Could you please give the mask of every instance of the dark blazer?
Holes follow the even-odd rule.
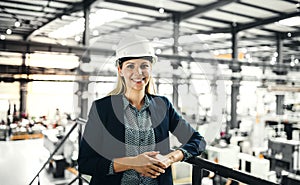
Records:
[[[91,109],[89,113],[87,125],[86,125],[80,147],[78,160],[79,170],[81,173],[91,175],[92,177],[90,184],[93,185],[120,185],[121,180],[123,173],[116,173],[112,175],[109,175],[109,168],[111,161],[115,158],[125,157],[125,134],[123,101],[121,95],[115,95],[102,98],[93,102]],[[205,149],[206,144],[204,138],[196,131],[177,113],[172,105],[167,98],[162,96],[148,95],[150,103],[149,107],[152,124],[154,129],[156,144],[156,151],[160,151],[161,154],[166,154],[170,152],[169,137],[169,131],[176,136],[178,140],[182,143],[181,147],[190,153],[194,156],[200,155]],[[173,185],[172,178],[171,168],[169,167],[166,172],[158,177],[159,185]]]

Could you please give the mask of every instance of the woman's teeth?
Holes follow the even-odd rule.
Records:
[[[140,82],[144,80],[142,79],[131,79],[136,82]]]

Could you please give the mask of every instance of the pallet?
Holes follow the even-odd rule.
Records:
[[[11,135],[10,139],[13,140],[19,140],[32,139],[43,138],[43,134],[42,133],[38,133],[36,134],[29,134],[15,135]]]

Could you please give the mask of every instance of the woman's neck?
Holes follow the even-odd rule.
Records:
[[[145,93],[143,92],[136,92],[130,91],[130,93],[126,92],[125,95],[125,96],[131,104],[139,110],[141,109],[144,103],[144,99]]]

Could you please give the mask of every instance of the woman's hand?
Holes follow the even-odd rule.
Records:
[[[175,162],[181,161],[182,160],[184,156],[182,151],[180,150],[176,150],[166,155],[162,155],[158,153],[154,158],[159,160],[166,165],[166,169],[167,168],[173,164]]]
[[[141,175],[153,178],[157,178],[161,173],[165,173],[165,170],[168,166],[163,162],[155,157],[155,156],[159,154],[159,152],[154,151],[150,152],[146,152],[136,156],[132,158],[132,169],[140,173]]]
[[[154,156],[154,158],[159,160],[164,163],[167,167],[165,168],[168,168],[173,162],[171,158],[170,158],[166,155],[156,154],[158,155]]]

